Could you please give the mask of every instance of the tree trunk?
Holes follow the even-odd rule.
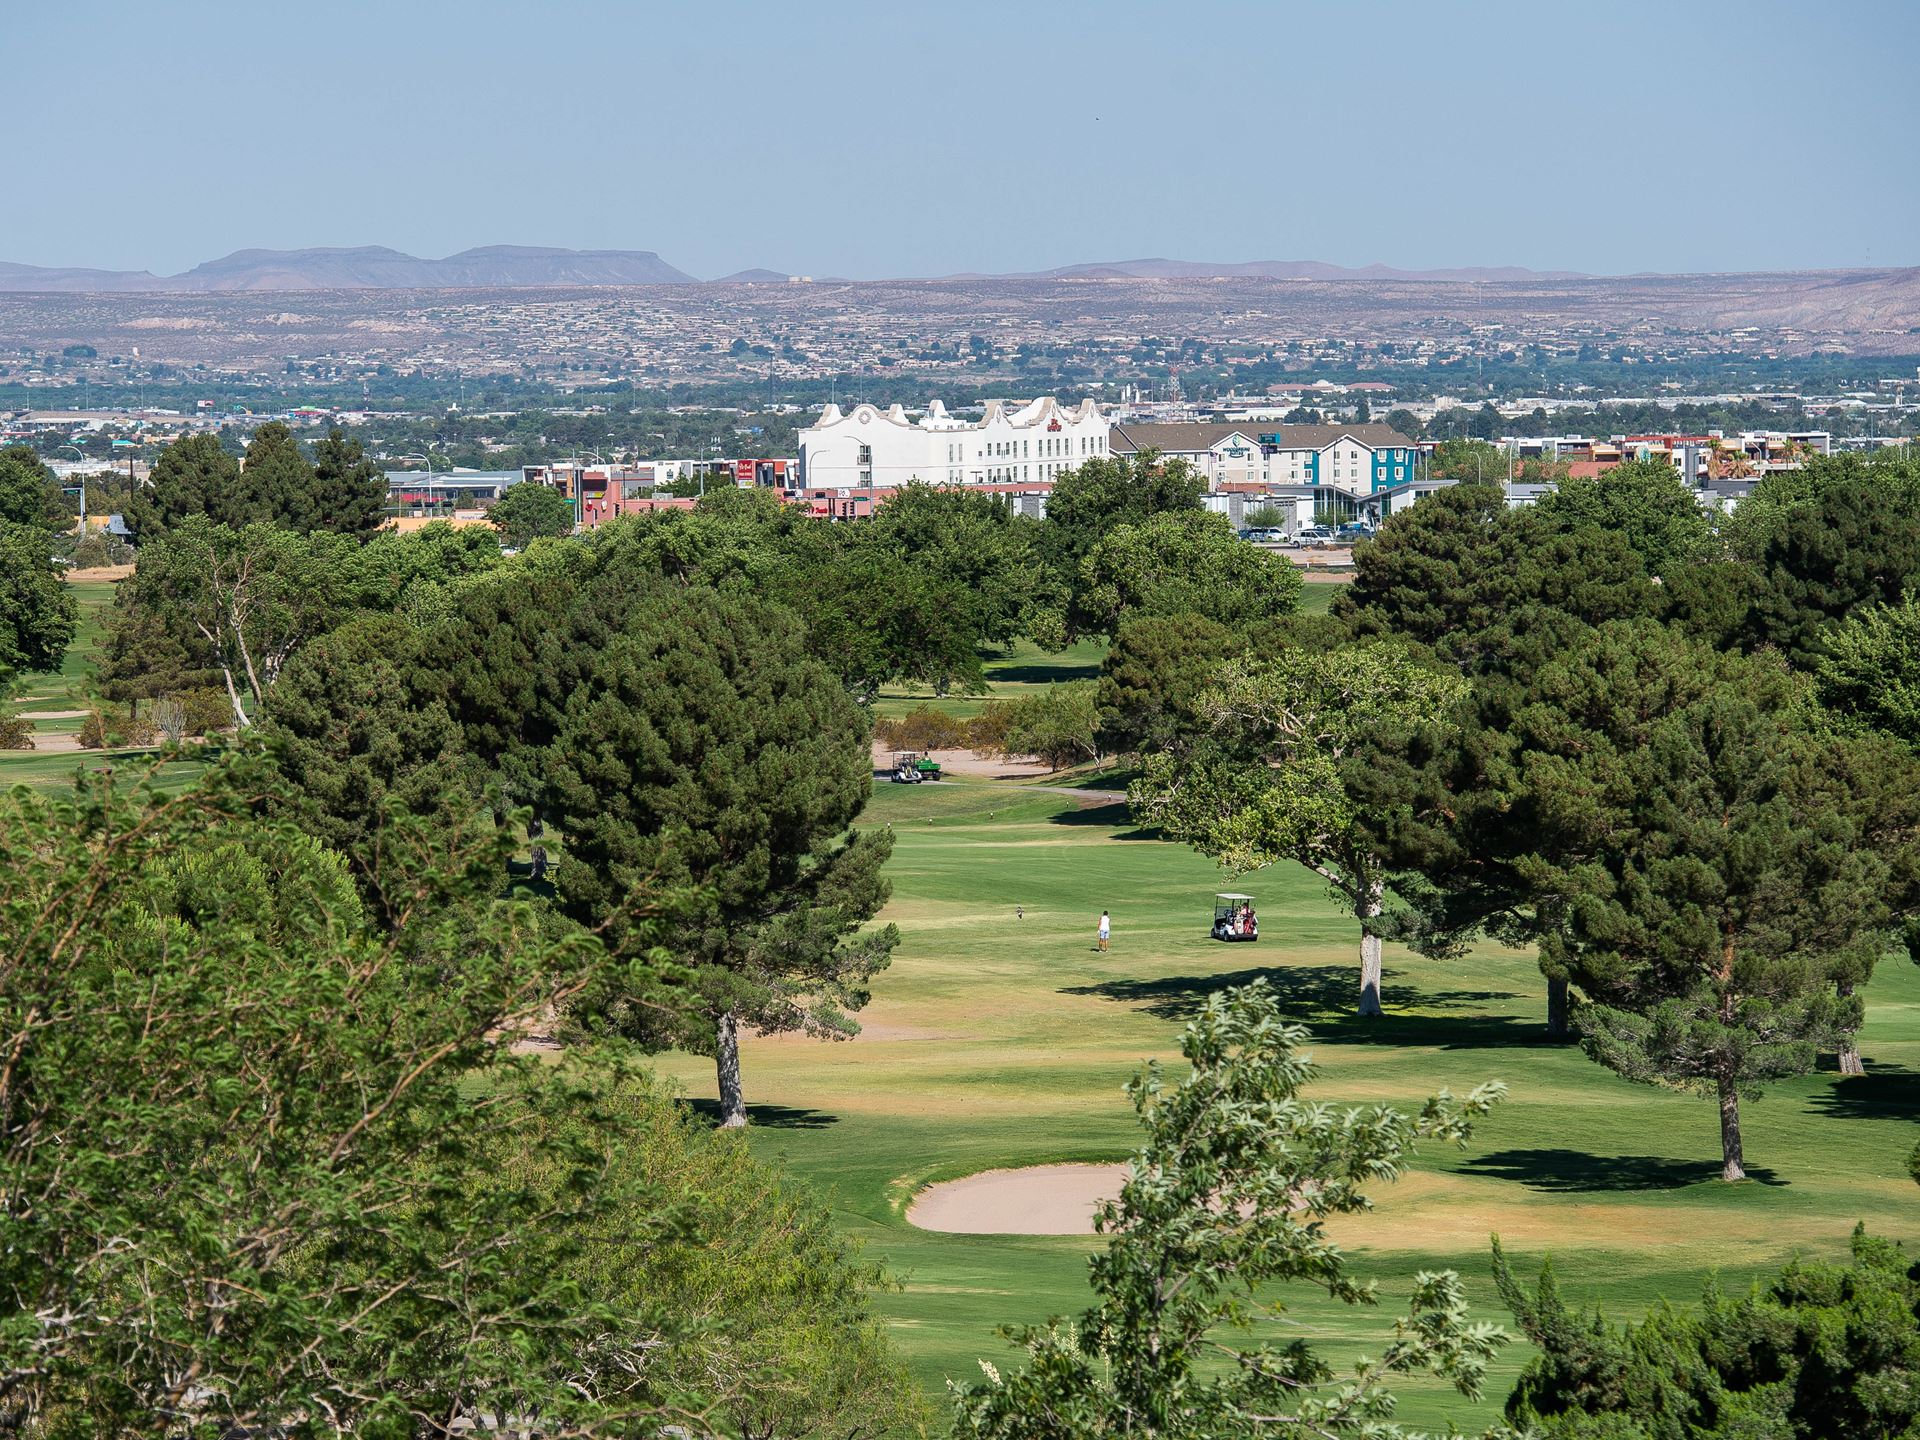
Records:
[[[1549,976],[1547,998],[1547,1032],[1551,1039],[1566,1039],[1569,1033],[1569,979],[1564,976]]]
[[[1730,1078],[1722,1077],[1719,1082],[1719,1101],[1723,1154],[1723,1181],[1738,1181],[1746,1178],[1739,1114],[1739,1102],[1737,1090]]]
[[[1858,1031],[1848,1031],[1838,1055],[1838,1071],[1844,1075],[1865,1075],[1864,1065],[1858,1046]],[[1851,982],[1842,982],[1836,987],[1842,1000],[1851,998],[1855,989]]]
[[[1379,1018],[1383,1013],[1380,996],[1382,977],[1382,940],[1374,929],[1374,921],[1381,911],[1382,887],[1376,882],[1364,888],[1355,907],[1361,926],[1360,956],[1361,960],[1361,991],[1357,1015],[1364,1019]]]
[[[249,726],[249,721],[230,669],[222,658],[220,664],[222,674],[236,721],[236,731],[243,730]]]
[[[743,1128],[748,1124],[742,1089],[739,1056],[737,1019],[731,1012],[721,1014],[717,1022],[716,1067],[722,1128]]]

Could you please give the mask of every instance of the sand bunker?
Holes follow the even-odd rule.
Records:
[[[1117,1195],[1129,1170],[1124,1163],[1104,1164],[1058,1164],[986,1171],[960,1179],[930,1186],[917,1194],[907,1210],[907,1221],[919,1228],[952,1233],[1046,1235],[1091,1234],[1094,1211],[1100,1203]]]

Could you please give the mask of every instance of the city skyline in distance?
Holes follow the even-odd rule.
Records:
[[[1904,67],[1920,35],[1920,9],[1898,0],[1840,0],[1815,31],[1800,8],[1770,1],[1551,7],[1492,0],[1466,10],[1381,0],[1351,10],[1203,0],[1174,14],[1134,0],[1035,7],[986,1],[961,16],[933,19],[867,0],[848,0],[827,18],[761,2],[692,9],[479,0],[458,10],[346,0],[299,12],[204,0],[166,8],[97,0],[73,7],[31,7],[9,22],[25,141],[8,156],[13,206],[0,256],[16,264],[178,274],[239,246],[277,249],[381,243],[412,256],[447,256],[500,235],[567,250],[650,250],[702,278],[764,267],[854,279],[1025,274],[1131,256],[1300,257],[1352,269],[1446,270],[1485,265],[1600,275],[1876,268],[1920,264],[1920,191],[1900,155],[1920,116]]]

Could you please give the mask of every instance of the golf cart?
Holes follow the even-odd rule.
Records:
[[[938,762],[918,752],[904,751],[897,753],[894,757],[891,779],[893,783],[916,784],[931,781],[939,781],[942,777],[941,767]]]
[[[1258,941],[1258,921],[1253,909],[1253,897],[1244,894],[1220,893],[1215,896],[1214,918],[1211,933],[1213,939],[1225,942]]]

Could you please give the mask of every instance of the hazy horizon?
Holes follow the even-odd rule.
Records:
[[[1920,127],[1920,102],[1903,70],[1920,35],[1920,8],[1895,0],[1853,0],[1810,13],[1781,3],[1617,4],[1597,13],[1498,1],[1466,11],[1381,1],[1341,12],[1206,0],[1173,13],[1140,3],[982,6],[937,22],[861,0],[821,17],[755,3],[684,10],[582,3],[379,6],[352,0],[295,13],[210,0],[162,8],[99,0],[13,18],[14,98],[28,131],[8,166],[17,205],[0,238],[0,261],[174,275],[237,250],[380,245],[431,259],[490,244],[649,251],[704,280],[752,267],[863,279],[1022,271],[1151,257],[1220,262],[1299,260],[1416,270],[1511,266],[1613,275],[1920,265],[1920,188],[1887,164]]]

